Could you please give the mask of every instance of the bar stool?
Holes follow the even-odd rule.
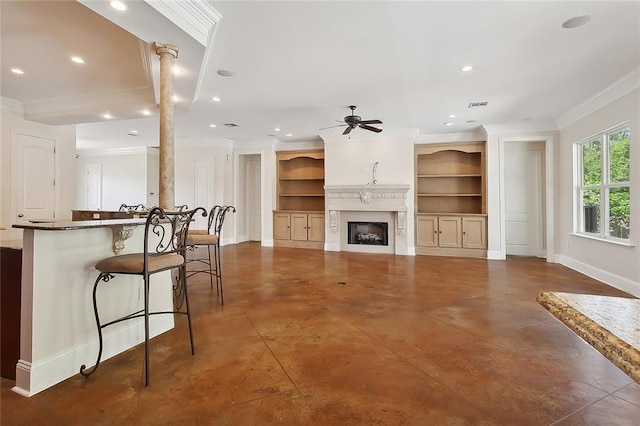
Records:
[[[94,284],[93,291],[93,306],[99,340],[99,349],[96,363],[90,370],[83,364],[80,368],[80,374],[87,377],[95,373],[100,363],[103,349],[103,329],[111,325],[134,318],[144,317],[145,337],[145,385],[149,386],[149,319],[150,315],[167,314],[182,314],[187,316],[192,356],[195,353],[188,296],[186,289],[186,240],[188,236],[189,226],[195,214],[200,211],[205,218],[207,214],[206,210],[201,207],[189,211],[177,212],[166,212],[156,206],[149,211],[146,221],[144,239],[144,252],[114,256],[100,260],[94,267],[100,272]],[[103,324],[100,318],[97,302],[97,292],[98,286],[101,282],[108,283],[111,279],[115,278],[115,274],[142,275],[144,284],[144,307],[137,311]],[[150,278],[152,274],[173,269],[178,268],[178,278],[173,288],[174,292],[183,294],[185,307],[185,312],[175,305],[174,297],[174,311],[149,312],[149,300]]]
[[[133,205],[121,204],[118,211],[123,212],[131,213],[136,212],[144,212],[147,208],[142,204]]]
[[[215,276],[217,293],[221,298],[221,304],[224,305],[220,248],[220,235],[226,214],[230,211],[235,213],[236,209],[232,206],[224,206],[216,205],[209,211],[208,225],[207,230],[191,230],[187,238],[187,245],[189,250],[194,250],[200,246],[206,246],[207,250],[207,257],[188,259],[186,263],[196,262],[208,266],[208,270],[201,270],[189,271],[187,278],[199,273],[204,273],[209,274],[210,278],[211,288],[213,288],[213,279]],[[214,250],[214,257],[212,262],[211,251],[212,246]]]

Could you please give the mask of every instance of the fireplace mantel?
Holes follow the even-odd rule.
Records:
[[[397,254],[407,254],[406,219],[407,206],[406,201],[409,185],[397,185],[325,185],[325,207],[328,218],[328,231],[325,246],[325,250],[340,251],[343,246],[346,235],[343,229],[346,215],[353,219],[356,212],[387,212],[392,223],[388,230],[395,229],[395,246],[392,250]]]
[[[407,211],[406,200],[407,191],[409,190],[409,185],[325,185],[325,198],[327,206],[327,210],[355,210],[378,211]]]

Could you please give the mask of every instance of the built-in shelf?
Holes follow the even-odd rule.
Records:
[[[483,175],[479,174],[418,174],[417,177],[420,178],[441,178],[460,177],[480,177]]]
[[[468,193],[470,194],[462,193],[418,193],[417,195],[420,197],[480,197],[483,195],[479,193]]]
[[[307,151],[285,151],[276,153],[277,169],[277,209],[274,213],[274,242],[275,246],[318,248],[323,248],[324,242],[324,215],[325,201],[324,178],[324,150],[309,150]]]

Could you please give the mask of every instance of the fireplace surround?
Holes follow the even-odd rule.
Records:
[[[327,221],[328,228],[326,233],[325,250],[332,251],[352,251],[372,253],[408,254],[406,229],[407,213],[406,195],[410,185],[325,185],[325,197]],[[388,238],[387,245],[349,244],[348,237],[348,222],[382,222],[388,224]]]

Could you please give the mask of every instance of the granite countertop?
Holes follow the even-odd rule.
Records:
[[[117,225],[144,225],[147,219],[141,218],[135,219],[118,219],[102,220],[80,221],[41,221],[27,223],[15,224],[11,227],[15,228],[39,230],[64,230],[83,229],[105,227]]]
[[[640,299],[619,297],[553,292],[542,292],[536,300],[551,313],[637,382],[640,383]]]

